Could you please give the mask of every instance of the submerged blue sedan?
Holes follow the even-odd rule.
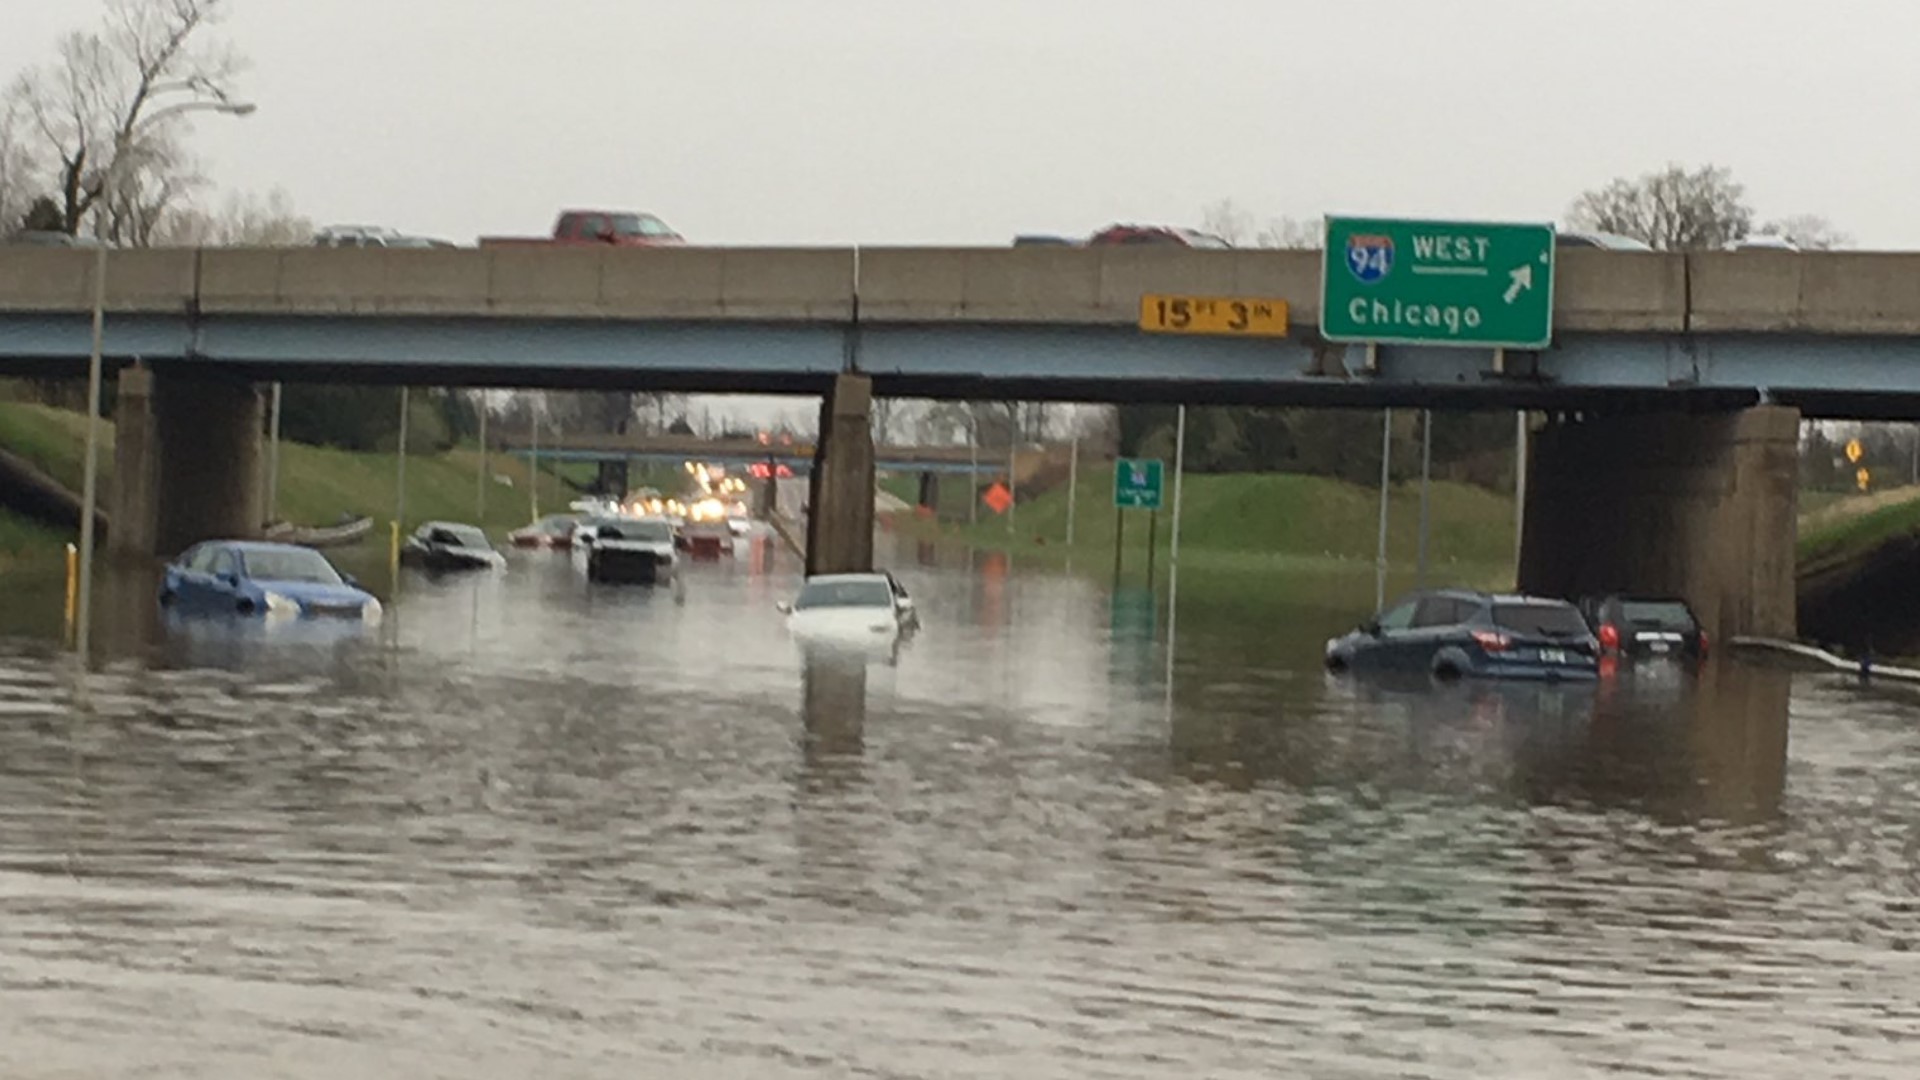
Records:
[[[212,541],[194,546],[166,568],[158,597],[163,606],[186,613],[229,614],[273,620],[308,617],[348,618],[376,624],[383,612],[379,601],[339,571],[318,551],[300,546],[262,542]]]

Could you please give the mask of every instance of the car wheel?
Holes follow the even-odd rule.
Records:
[[[1443,658],[1436,661],[1432,669],[1433,676],[1441,681],[1450,682],[1459,680],[1464,673],[1458,663],[1450,659]]]

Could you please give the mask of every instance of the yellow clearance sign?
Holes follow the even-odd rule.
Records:
[[[1157,333],[1282,337],[1288,334],[1288,309],[1286,301],[1272,298],[1208,297],[1147,294],[1141,298],[1139,326],[1142,331]]]

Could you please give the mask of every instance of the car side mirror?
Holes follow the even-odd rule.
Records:
[[[219,580],[225,585],[230,588],[238,588],[240,584],[240,579],[238,574],[233,572],[227,572],[219,575]]]
[[[1372,637],[1379,637],[1383,629],[1377,619],[1369,619],[1360,625],[1359,629],[1362,633]]]
[[[598,240],[605,243],[612,244],[617,241],[618,236],[612,226],[603,226],[596,231],[595,236]]]
[[[793,605],[785,601],[776,602],[776,609],[783,614],[791,614],[793,610]]]
[[[342,574],[342,580],[347,586],[358,589],[363,587],[359,579],[353,575],[349,574]]]

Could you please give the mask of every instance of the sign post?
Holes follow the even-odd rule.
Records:
[[[1550,344],[1555,270],[1555,237],[1552,225],[1328,217],[1326,224],[1321,301],[1321,332],[1329,342],[1392,343],[1536,350]]]
[[[1159,510],[1162,504],[1164,470],[1162,461],[1155,459],[1121,459],[1115,462],[1114,501],[1117,508]]]
[[[1163,462],[1157,459],[1121,459],[1115,461],[1113,501],[1116,511],[1115,560],[1115,583],[1117,587],[1121,575],[1125,512],[1129,509],[1146,509],[1153,513],[1155,519],[1150,526],[1148,560],[1148,576],[1151,583],[1154,538],[1152,524],[1157,524],[1157,512],[1163,503],[1164,473]]]

